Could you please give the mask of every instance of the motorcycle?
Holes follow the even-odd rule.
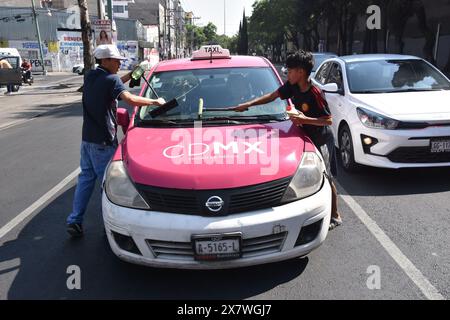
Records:
[[[28,71],[22,68],[22,80],[23,84],[27,84],[31,86],[32,85],[34,81],[33,77],[31,73],[31,70],[28,70]],[[30,73],[29,74],[29,75],[26,74]]]

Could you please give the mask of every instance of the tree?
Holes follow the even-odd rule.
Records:
[[[188,46],[194,49],[195,50],[201,46],[202,45],[207,43],[207,40],[202,27],[198,27],[193,25],[187,25],[186,30],[187,28],[187,38]]]
[[[245,15],[245,9],[243,13],[242,27],[240,35],[240,52],[239,54],[243,55],[247,55],[248,53],[248,23],[247,18]]]
[[[92,69],[94,65],[93,52],[92,30],[88,12],[87,0],[78,0],[78,4],[80,9],[80,19],[82,34],[83,50],[85,77],[88,73],[88,71]]]
[[[187,45],[195,50],[202,46],[202,45],[217,44],[221,45],[224,48],[228,48],[233,47],[234,50],[229,50],[235,53],[236,41],[235,37],[230,38],[225,35],[217,35],[217,27],[213,23],[209,22],[206,26],[202,27],[198,27],[193,25],[186,25],[186,33]]]
[[[208,43],[211,43],[216,41],[217,33],[217,28],[213,23],[209,22],[204,28],[203,26],[203,34],[205,35],[207,44]]]
[[[297,5],[297,0],[261,0],[253,4],[253,13],[249,19],[248,28],[248,35],[249,51],[254,52],[258,55],[264,55],[275,61],[280,61],[282,58],[282,48],[289,40],[298,48],[299,33],[299,29],[295,27],[295,20],[299,18],[294,10]]]

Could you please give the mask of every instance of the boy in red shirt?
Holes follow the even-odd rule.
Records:
[[[329,126],[332,124],[332,117],[326,101],[320,89],[312,85],[309,79],[310,74],[314,65],[314,61],[312,53],[301,50],[299,52],[289,55],[286,61],[286,66],[288,69],[288,81],[276,91],[251,101],[239,105],[234,111],[240,112],[247,111],[250,107],[269,103],[278,98],[284,100],[291,99],[299,113],[295,115],[290,115],[292,122],[297,125],[302,125],[303,129],[313,142],[322,155],[326,165],[332,192],[332,215],[329,229],[331,230],[343,223],[340,215],[337,210],[337,191],[333,179],[337,174],[336,154],[333,135]]]

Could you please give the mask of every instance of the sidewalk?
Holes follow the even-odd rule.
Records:
[[[82,95],[76,90],[82,85],[83,77],[75,76],[71,74],[47,75],[45,79],[37,79],[32,86],[22,86],[19,91],[8,95],[3,95],[7,88],[0,88],[0,130],[20,124],[45,113],[63,107],[80,103]]]
[[[36,76],[33,86],[21,86],[18,92],[13,93],[9,95],[4,95],[6,88],[0,88],[0,130],[11,127],[30,120],[50,111],[73,105],[81,106],[82,93],[77,91],[83,83],[84,77],[70,72],[52,72],[45,76],[41,75]],[[124,75],[130,71],[119,71],[119,77]]]

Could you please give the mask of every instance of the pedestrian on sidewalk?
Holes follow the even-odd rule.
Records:
[[[337,175],[337,164],[334,140],[330,127],[332,123],[331,113],[326,100],[320,89],[312,85],[309,78],[314,65],[314,59],[312,53],[301,50],[288,56],[286,60],[286,66],[288,70],[288,81],[276,91],[263,96],[248,102],[241,104],[234,110],[240,112],[247,111],[250,107],[269,103],[278,98],[284,100],[291,99],[299,114],[289,116],[295,125],[301,126],[323,156],[327,170],[328,179],[332,190],[332,206],[331,219],[329,229],[331,230],[343,223],[340,215],[337,210],[337,191],[333,180]]]
[[[82,100],[83,110],[83,119],[82,138],[80,156],[80,172],[73,202],[73,210],[67,218],[67,232],[74,237],[82,236],[83,232],[82,224],[84,215],[97,178],[102,179],[106,168],[114,154],[118,145],[116,116],[117,106],[117,100],[120,99],[133,106],[157,105],[161,106],[166,102],[162,98],[155,100],[137,96],[127,91],[124,84],[131,79],[131,72],[120,78],[117,74],[121,63],[124,59],[115,45],[99,45],[94,52],[95,58],[99,60],[99,67],[90,71],[85,80]]]

